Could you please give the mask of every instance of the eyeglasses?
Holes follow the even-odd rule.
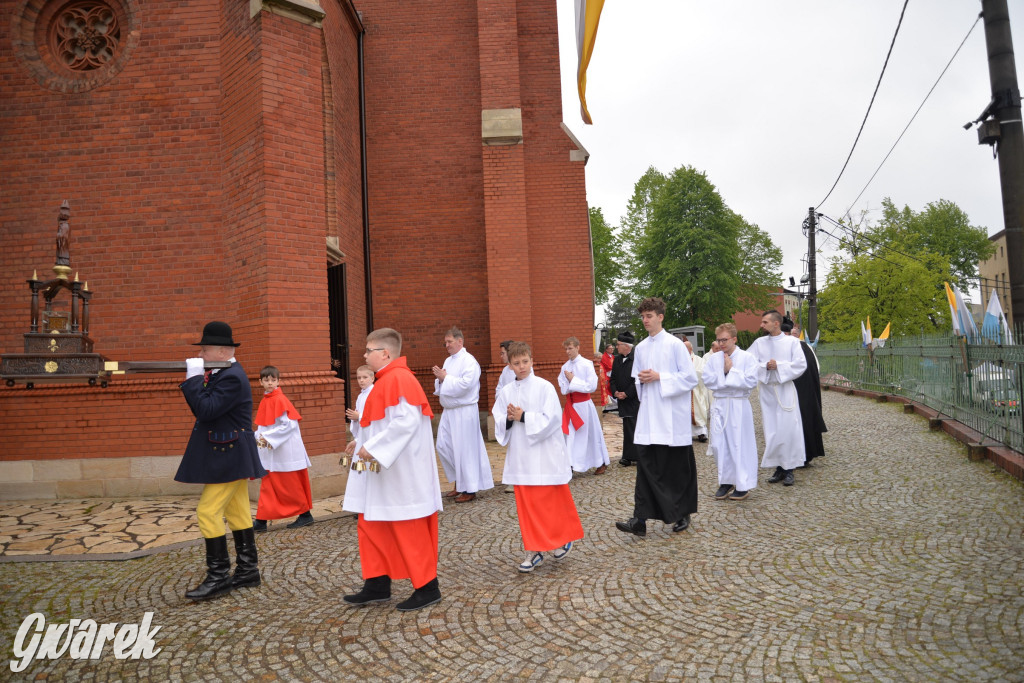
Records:
[[[382,347],[380,348],[366,348],[365,350],[365,354],[367,355],[373,352],[383,351],[386,349]]]
[[[733,337],[729,337],[727,338],[720,338],[715,340],[716,342],[720,344],[724,344],[730,340],[735,338]]]

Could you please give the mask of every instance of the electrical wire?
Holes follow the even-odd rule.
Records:
[[[983,15],[979,15],[976,19],[926,95],[923,100],[898,137],[890,149],[860,192],[843,214],[849,214],[850,211],[867,189],[901,140],[945,74],[973,31],[977,24],[981,19]]]
[[[833,185],[826,195],[818,204],[816,208],[820,207],[828,198],[831,195],[845,171],[860,138],[876,97],[896,40],[909,0],[905,0],[888,52],[868,107],[861,125],[847,158],[840,172]]]

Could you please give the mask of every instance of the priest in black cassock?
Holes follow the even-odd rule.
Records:
[[[623,449],[619,464],[626,467],[636,464],[637,452],[634,443],[634,436],[639,405],[635,381],[632,375],[634,355],[634,336],[628,329],[618,334],[616,346],[618,354],[614,359],[609,384],[610,391],[618,403],[618,413],[623,422]]]
[[[801,341],[800,345],[807,362],[807,371],[794,380],[801,414],[806,458],[802,467],[808,467],[812,459],[825,455],[824,451],[822,435],[827,429],[822,416],[821,392],[817,359],[812,349],[805,341]],[[799,338],[801,328],[793,324],[792,320],[787,315],[782,324],[782,332]]]

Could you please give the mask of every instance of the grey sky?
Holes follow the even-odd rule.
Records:
[[[606,0],[588,76],[587,100],[594,126],[582,124],[575,85],[576,53],[572,0],[558,0],[564,120],[591,154],[586,170],[588,203],[600,207],[611,224],[619,225],[635,182],[651,164],[666,173],[683,164],[703,170],[730,207],[769,233],[784,252],[783,275],[800,277],[806,242],[799,229],[809,207],[817,205],[832,186],[853,143],[879,75],[904,2],[896,0]],[[877,219],[883,197],[918,211],[937,199],[952,200],[991,235],[1003,228],[997,164],[988,146],[978,146],[976,130],[964,131],[962,125],[978,116],[990,99],[983,25],[980,21],[907,133],[851,212]],[[838,219],[850,206],[920,104],[981,11],[979,0],[911,0],[870,117],[844,176],[820,211]],[[1024,58],[1024,8],[1018,0],[1009,1],[1018,68]],[[820,276],[836,243],[830,239],[819,257]]]

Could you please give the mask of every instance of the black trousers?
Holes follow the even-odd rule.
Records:
[[[638,459],[636,447],[634,444],[634,436],[636,425],[636,416],[622,416],[623,429],[623,439],[622,458],[635,463]]]
[[[667,523],[674,523],[698,510],[698,501],[696,465],[692,446],[655,445],[636,445],[638,459],[634,498],[635,504],[633,516],[639,519],[658,519]]]

